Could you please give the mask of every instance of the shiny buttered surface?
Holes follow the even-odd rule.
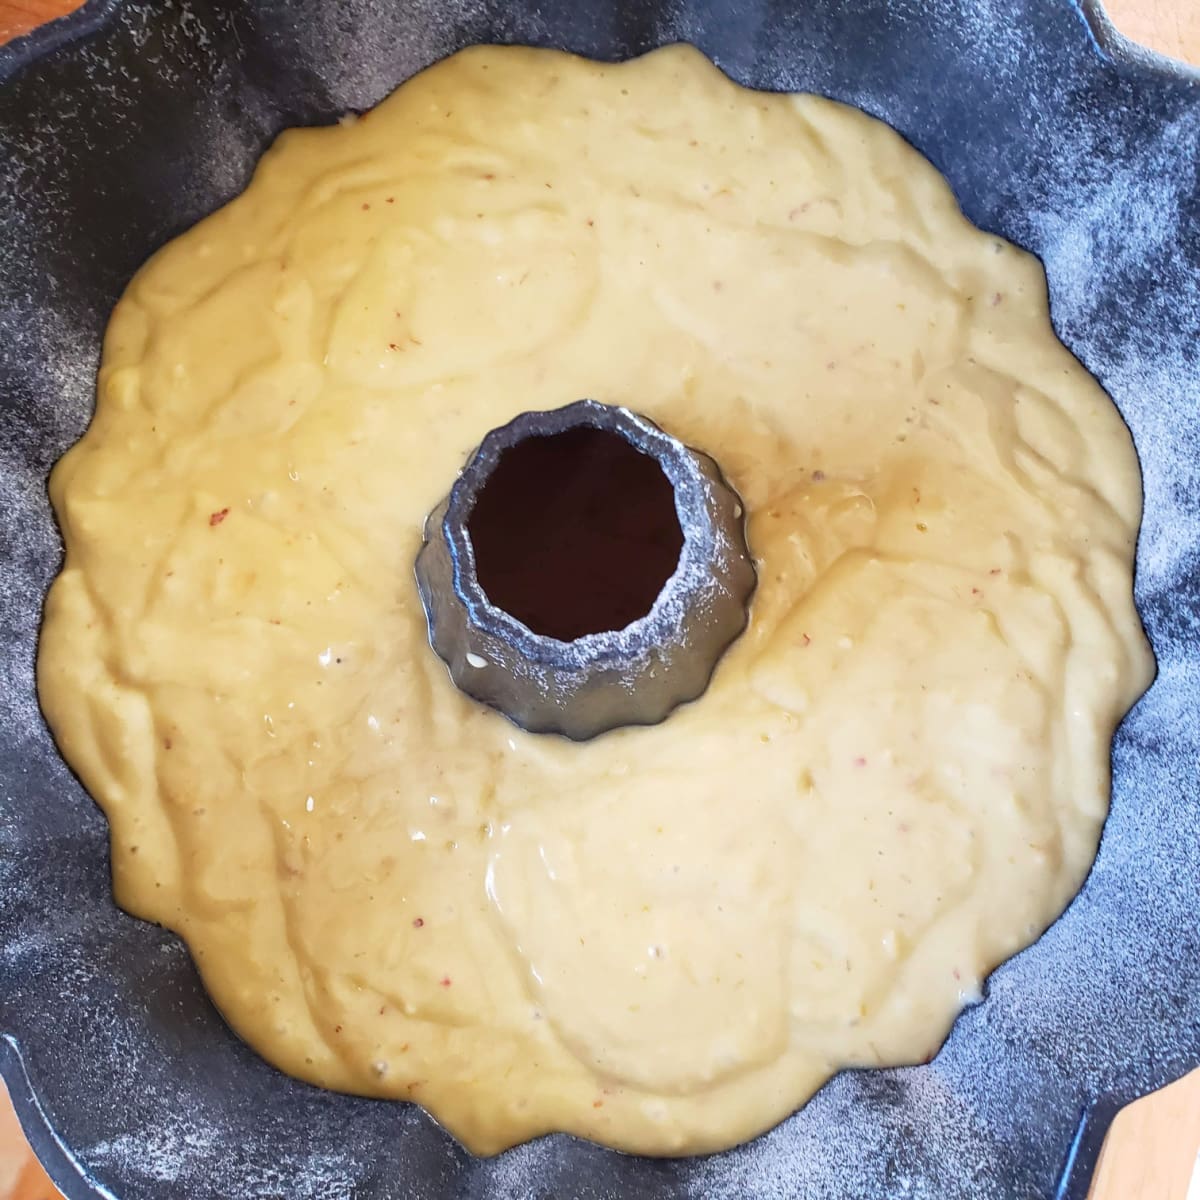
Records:
[[[726,1148],[778,1122],[841,1066],[911,1063],[932,1054],[988,969],[1033,939],[1062,910],[1088,870],[1108,803],[1110,734],[1153,670],[1130,594],[1141,485],[1131,440],[1110,399],[1052,335],[1042,271],[1034,258],[968,224],[936,171],[885,125],[828,100],[746,92],[686,47],[612,67],[540,50],[476,48],[425,71],[365,117],[281,135],[241,197],[154,255],[117,306],[105,341],[96,418],[50,482],[68,553],[49,597],[38,668],[42,703],[62,750],[110,818],[118,902],[186,937],[217,1005],[241,1035],[282,1070],[332,1088],[418,1101],[477,1153],[560,1128],[627,1150],[664,1154]],[[457,691],[431,649],[412,571],[423,522],[483,434],[520,413],[583,397],[633,406],[716,459],[745,503],[759,580],[748,629],[723,660],[707,693],[657,727],[624,729],[584,744],[525,733]]]

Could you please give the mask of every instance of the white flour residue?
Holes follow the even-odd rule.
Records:
[[[716,3],[612,7],[466,0],[257,6],[127,0],[107,32],[66,52],[37,94],[8,83],[0,113],[0,315],[7,339],[0,367],[0,553],[1,682],[10,719],[0,747],[0,1023],[27,1047],[30,1073],[51,1117],[86,1167],[120,1194],[166,1200],[524,1197],[744,1200],[907,1197],[965,1200],[1049,1195],[1082,1107],[1095,1095],[1129,1096],[1179,1073],[1200,1057],[1200,937],[1194,917],[1199,871],[1196,729],[1200,728],[1200,281],[1195,164],[1200,152],[1200,87],[1121,64],[1101,66],[1074,4],[900,0],[851,14],[838,4],[795,5],[784,16],[752,3],[730,18]],[[416,70],[468,41],[565,42],[578,51],[618,58],[682,36],[694,38],[743,83],[824,91],[886,118],[945,170],[972,218],[1045,256],[1056,325],[1126,414],[1142,460],[1147,501],[1136,595],[1159,659],[1160,679],[1122,727],[1114,751],[1115,797],[1099,860],[1081,896],[1043,940],[1001,968],[930,1066],[839,1076],[778,1129],[732,1153],[694,1162],[632,1160],[560,1137],[473,1162],[416,1110],[320,1093],[285,1080],[238,1045],[206,1003],[179,942],[116,913],[110,900],[103,821],[49,745],[31,687],[39,607],[60,553],[44,490],[48,466],[85,427],[106,309],[137,264],[162,241],[234,194],[277,129],[368,107]],[[114,213],[99,155],[126,165],[125,223],[87,225],[92,212]],[[156,109],[169,107],[183,147],[145,162]],[[79,249],[72,259],[56,253],[64,238]]]

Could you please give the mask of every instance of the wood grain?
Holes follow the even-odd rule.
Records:
[[[1115,26],[1128,37],[1172,57],[1200,65],[1200,4],[1195,0],[1105,0],[1104,7]]]
[[[1191,1200],[1189,1193],[1193,1178],[1200,1189],[1200,1069],[1171,1085],[1127,1107],[1116,1117],[1103,1148],[1090,1193],[1090,1200]]]
[[[80,0],[0,0],[0,43],[10,40],[42,24],[65,14],[80,6]]]
[[[1089,1200],[1191,1200],[1189,1182],[1200,1178],[1200,1074],[1199,1069],[1173,1085],[1138,1102],[1119,1114],[1106,1140]],[[1106,8],[1115,26],[1129,37],[1170,56],[1200,65],[1200,2],[1196,0],[1107,0]],[[0,1200],[54,1200],[58,1195],[21,1136],[7,1093],[0,1083]],[[79,7],[78,0],[0,0],[0,44]]]
[[[59,1194],[33,1155],[23,1137],[4,1085],[0,1081],[0,1200],[60,1200]]]

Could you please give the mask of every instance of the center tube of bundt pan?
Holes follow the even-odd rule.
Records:
[[[677,706],[702,696],[723,653],[745,628],[756,576],[746,541],[744,506],[711,457],[678,441],[647,418],[623,408],[585,399],[555,410],[525,413],[485,436],[444,499],[427,517],[415,571],[433,646],[460,691],[498,710],[523,729],[584,740],[621,726],[658,724]]]

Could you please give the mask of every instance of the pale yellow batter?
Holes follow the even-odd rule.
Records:
[[[1034,938],[1063,908],[1088,870],[1108,803],[1110,734],[1153,668],[1131,600],[1131,558],[1140,512],[1139,472],[1128,433],[1103,391],[1053,337],[1039,263],[966,222],[938,173],[883,124],[828,100],[741,91],[692,49],[672,48],[617,68],[543,51],[475,48],[426,71],[365,117],[281,136],[240,198],[158,253],[129,286],[107,331],[95,422],[51,479],[68,555],[48,602],[39,669],[42,702],[61,748],[110,817],[119,903],[184,935],[220,1008],[239,1033],[283,1070],[330,1087],[420,1101],[472,1149],[486,1154],[552,1128],[650,1154],[725,1148],[779,1121],[841,1065],[908,1063],[932,1054],[989,969]],[[655,728],[626,729],[585,744],[526,734],[457,693],[430,647],[412,570],[424,520],[484,433],[519,413],[584,398],[629,405],[717,458],[744,499],[760,578],[749,629],[724,659],[706,696]]]

